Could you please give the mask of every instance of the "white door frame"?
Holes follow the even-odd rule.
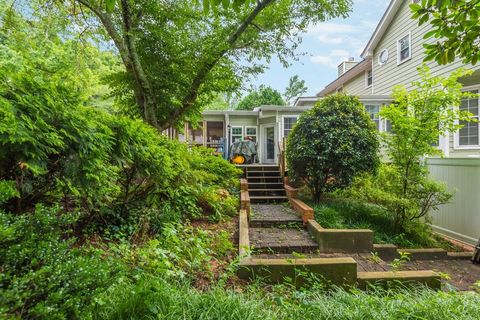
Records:
[[[260,124],[259,141],[259,157],[260,163],[276,163],[277,161],[277,134],[278,136],[276,125],[275,123],[271,123],[269,124]],[[265,156],[266,158],[266,142],[265,129],[270,127],[270,128],[273,128],[274,132],[274,157],[273,161],[266,161]]]

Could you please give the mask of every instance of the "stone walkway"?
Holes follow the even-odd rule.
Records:
[[[314,252],[318,249],[318,245],[307,231],[303,228],[302,219],[295,214],[292,209],[280,204],[257,204],[252,206],[253,213],[250,219],[249,235],[251,244],[255,253],[281,253],[304,252]]]
[[[252,207],[253,213],[250,219],[250,227],[269,227],[281,225],[298,224],[300,225],[302,223],[302,219],[294,213],[292,209],[280,204],[253,204]]]
[[[267,252],[278,253],[303,252],[312,252],[318,250],[318,245],[306,230],[295,228],[291,229],[281,228],[250,228],[249,230],[250,242],[253,247],[254,252],[269,253]]]

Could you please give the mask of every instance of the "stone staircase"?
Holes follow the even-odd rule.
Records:
[[[287,201],[287,198],[279,167],[275,165],[257,165],[253,166],[244,166],[244,173],[248,183],[248,189],[251,203],[263,203],[282,202]]]

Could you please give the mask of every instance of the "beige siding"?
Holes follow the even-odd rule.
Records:
[[[365,73],[361,73],[360,75],[348,82],[343,85],[343,91],[348,94],[353,95],[371,95],[372,93],[372,87],[366,87],[366,78]]]
[[[229,119],[229,123],[233,126],[256,126],[257,124],[257,117],[255,116],[243,116],[231,115],[230,113]]]
[[[411,82],[419,79],[418,76],[417,67],[422,65],[422,62],[425,56],[424,49],[422,45],[427,42],[423,38],[424,34],[430,29],[429,24],[427,23],[419,27],[417,20],[411,19],[411,14],[408,6],[410,1],[404,0],[398,12],[380,41],[374,50],[373,63],[373,71],[374,81],[373,94],[378,95],[386,95],[391,94],[392,88],[397,85],[403,84],[410,88]],[[444,76],[461,67],[472,69],[479,69],[480,65],[475,66],[465,65],[457,58],[456,62],[443,66],[431,61],[427,63],[431,71],[433,76]],[[411,59],[397,66],[397,40],[411,32]],[[386,64],[382,65],[378,65],[378,57],[381,51],[386,48],[389,53],[389,58]]]
[[[419,80],[417,68],[422,65],[425,56],[423,45],[427,41],[423,39],[424,34],[429,31],[430,25],[427,23],[419,27],[417,20],[411,19],[411,15],[409,5],[410,1],[404,0],[399,10],[387,29],[379,43],[374,50],[373,60],[373,95],[390,95],[395,85],[405,85],[407,89],[411,88],[411,82]],[[463,64],[458,58],[454,63],[442,66],[433,61],[427,62],[433,76],[447,76],[453,71],[461,67],[468,69],[476,70],[480,69],[480,65],[475,66]],[[397,40],[410,33],[411,35],[411,59],[397,66]],[[473,155],[480,155],[480,149],[454,149],[454,135],[449,136],[449,156],[453,157],[457,157]],[[389,54],[388,62],[383,65],[378,64],[378,57],[383,49],[387,49]],[[430,42],[434,40],[429,39]]]

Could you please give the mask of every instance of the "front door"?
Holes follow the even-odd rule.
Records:
[[[272,126],[268,126],[264,127],[263,137],[263,142],[264,146],[263,151],[263,161],[267,163],[270,163],[275,162],[275,125],[270,125]]]

